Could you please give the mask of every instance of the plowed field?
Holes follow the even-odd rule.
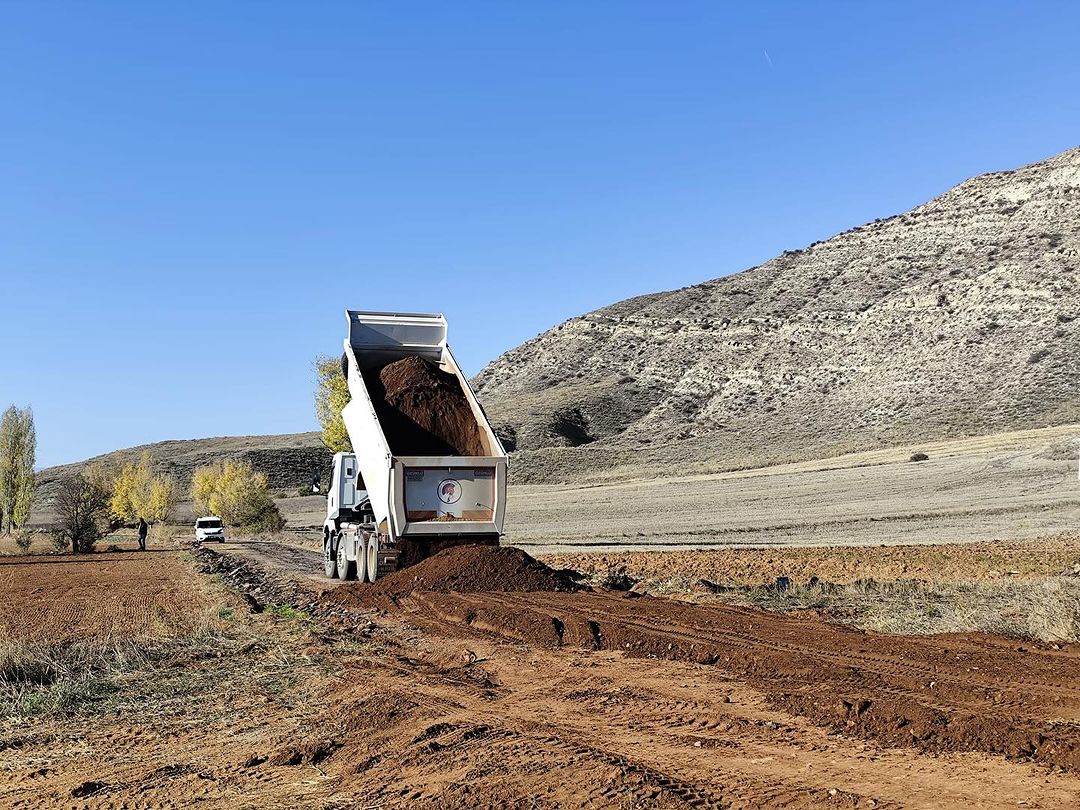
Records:
[[[21,641],[54,641],[121,638],[125,639],[171,635],[179,628],[188,627],[198,614],[201,599],[189,573],[171,552],[148,551],[92,554],[84,557],[58,556],[39,556],[0,558],[0,594],[5,608],[0,613],[0,638]]]
[[[986,581],[1033,578],[1055,575],[1080,561],[1080,535],[1070,533],[1026,540],[942,544],[844,547],[794,547],[738,548],[686,551],[620,552],[543,555],[541,560],[555,568],[569,568],[592,575],[621,570],[633,577],[654,580],[684,579],[690,581],[704,579],[727,585],[756,585],[769,583],[784,575],[794,583],[804,583],[814,577],[833,583],[849,583],[859,580]]]

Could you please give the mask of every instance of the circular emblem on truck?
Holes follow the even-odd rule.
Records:
[[[454,479],[444,479],[439,483],[438,490],[438,496],[441,501],[446,504],[454,504],[460,499],[462,492],[462,488],[459,482]]]

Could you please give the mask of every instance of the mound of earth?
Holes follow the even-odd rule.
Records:
[[[417,356],[410,356],[364,373],[364,378],[392,452],[397,455],[416,456],[485,456],[489,454],[485,440],[462,387],[456,376]]]
[[[446,549],[414,565],[394,573],[371,585],[335,589],[330,597],[349,605],[364,605],[379,604],[402,597],[412,592],[456,592],[460,593],[570,591],[576,587],[568,575],[548,567],[520,549],[509,547],[469,545]]]

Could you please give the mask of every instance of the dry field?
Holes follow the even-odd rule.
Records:
[[[927,582],[986,582],[1031,580],[1056,575],[1080,563],[1080,532],[1025,540],[1002,540],[953,544],[739,548],[703,550],[581,552],[543,555],[544,561],[553,567],[573,569],[598,578],[612,572],[622,572],[636,579],[660,582],[681,580],[686,583],[704,580],[723,585],[762,585],[774,582],[779,577],[787,577],[795,584],[802,584],[814,578],[834,584],[848,584],[863,580],[915,580]]]
[[[812,610],[822,616],[863,629],[902,634],[920,634],[979,631],[1052,642],[1080,642],[1080,536],[1071,534],[1027,540],[908,546],[741,548],[700,551],[577,553],[542,557],[549,565],[581,571],[594,583],[613,583],[645,593],[701,603],[721,602],[779,611]],[[786,577],[784,588],[776,583]]]
[[[1080,524],[1080,483],[1077,479],[1076,439],[1080,432],[1076,425],[853,454],[829,459],[711,475],[645,480],[593,486],[528,485],[511,487],[506,540],[535,554],[557,554],[587,550],[602,551],[739,546],[916,544],[1030,538],[1075,531]],[[915,450],[927,452],[930,460],[913,464],[908,458]]]
[[[863,808],[1072,807],[1080,790],[1080,691],[1080,649],[976,634],[908,639],[853,631],[804,615],[775,616],[753,608],[694,604],[614,592],[519,592],[510,578],[501,593],[442,592],[436,579],[415,592],[407,576],[388,583],[376,594],[353,584],[326,588],[315,552],[265,541],[196,551],[202,569],[164,554],[154,556],[181,590],[201,594],[215,621],[196,637],[180,636],[114,674],[78,704],[9,713],[0,726],[0,807],[400,808],[707,807]],[[136,601],[154,602],[161,582],[147,575],[127,580]],[[77,564],[88,580],[111,554]]]
[[[173,551],[148,551],[95,554],[83,557],[53,556],[0,557],[0,597],[5,607],[0,613],[0,642],[133,639],[170,637],[191,630],[203,617],[205,606],[202,594]]]

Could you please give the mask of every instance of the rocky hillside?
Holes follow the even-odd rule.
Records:
[[[475,387],[501,433],[519,450],[514,472],[517,480],[582,480],[721,469],[926,440],[1080,421],[1080,148],[1019,169],[979,176],[904,214],[866,224],[745,271],[688,288],[626,300],[566,322],[496,359],[475,378]]]

